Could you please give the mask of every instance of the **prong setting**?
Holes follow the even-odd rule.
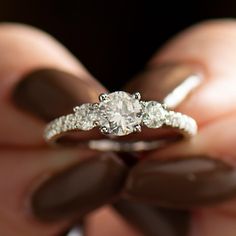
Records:
[[[168,110],[168,108],[167,104],[161,104],[164,109],[167,110]]]
[[[73,108],[74,113],[75,112],[78,112],[80,108],[80,106],[77,106]]]
[[[99,107],[99,103],[94,103],[93,106],[94,110],[95,109]]]
[[[98,122],[97,120],[93,122],[93,124],[95,127],[99,126],[99,120]]]
[[[138,100],[142,99],[141,98],[141,94],[138,92],[134,92],[136,93],[132,94],[133,98],[137,99]]]
[[[100,128],[100,131],[104,134],[109,134],[109,131],[107,127],[103,126]]]
[[[134,132],[141,132],[141,125],[135,125],[134,128]]]
[[[137,114],[137,117],[140,118],[142,117],[142,112],[141,112]]]
[[[108,96],[108,94],[104,93],[103,93],[99,95],[99,101],[102,102],[107,100]]]

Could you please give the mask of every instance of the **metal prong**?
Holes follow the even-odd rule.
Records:
[[[106,93],[103,93],[99,95],[99,101],[101,102],[106,100],[108,96]]]
[[[100,131],[104,134],[109,134],[109,133],[108,129],[104,126],[100,128]]]
[[[135,125],[134,127],[134,131],[137,132],[141,132],[141,125]]]
[[[167,110],[168,108],[167,104],[163,104],[165,103],[161,104],[163,108]]]
[[[135,99],[140,100],[141,98],[141,94],[138,92],[136,92],[133,94],[132,95]]]
[[[142,117],[142,112],[141,112],[137,114],[138,119],[139,118]]]
[[[99,121],[94,121],[93,124],[94,126],[98,126],[99,125]]]
[[[93,106],[93,108],[98,108],[99,107],[99,103],[94,103]]]
[[[80,108],[81,107],[77,106],[73,108],[74,113],[75,112],[78,112]]]

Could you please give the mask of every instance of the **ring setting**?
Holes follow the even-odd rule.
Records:
[[[66,132],[77,130],[88,131],[98,126],[102,134],[116,136],[124,136],[136,132],[141,132],[142,126],[154,129],[166,126],[179,129],[184,135],[189,137],[194,136],[197,132],[197,125],[195,120],[189,116],[182,114],[182,113],[169,110],[165,104],[162,104],[156,101],[143,101],[139,92],[132,94],[122,91],[118,91],[107,94],[100,94],[98,103],[89,103],[76,106],[73,113],[59,117],[48,124],[45,130],[45,138],[47,141],[51,141]]]

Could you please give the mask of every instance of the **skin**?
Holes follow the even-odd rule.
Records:
[[[48,35],[36,29],[27,26],[14,24],[0,24],[0,104],[1,109],[0,124],[0,184],[1,188],[0,201],[0,235],[16,235],[20,236],[41,235],[49,236],[56,235],[72,224],[70,219],[54,224],[42,224],[30,214],[29,201],[30,195],[33,190],[44,178],[44,173],[49,171],[52,175],[56,171],[65,169],[78,161],[78,150],[71,149],[51,150],[42,146],[42,123],[35,119],[31,118],[12,105],[10,101],[12,89],[15,83],[19,81],[23,74],[41,67],[53,67],[69,72],[89,81],[94,79],[79,62],[61,45]],[[203,22],[179,34],[163,47],[163,49],[154,56],[150,63],[156,65],[171,61],[188,63],[195,60],[205,68],[206,79],[203,84],[185,101],[178,107],[179,111],[193,116],[199,124],[199,133],[193,142],[184,141],[162,150],[151,152],[146,158],[162,158],[169,158],[173,155],[196,154],[200,151],[218,156],[223,159],[234,155],[235,151],[236,127],[235,95],[236,77],[235,63],[236,59],[236,22],[232,20],[219,20]],[[192,211],[193,216],[190,236],[234,236],[236,232],[235,220],[236,204],[232,198],[232,201],[210,208],[196,209]],[[86,230],[88,236],[123,235],[139,236],[140,235],[108,207],[93,213],[86,218]],[[101,84],[97,87],[98,93],[106,90]],[[222,135],[217,139],[213,138],[219,133]],[[15,55],[22,55],[20,59]],[[80,155],[89,155],[85,152]],[[221,86],[225,88],[222,93]],[[232,164],[236,163],[233,159]]]

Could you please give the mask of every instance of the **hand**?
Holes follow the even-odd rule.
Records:
[[[185,236],[234,236],[236,232],[235,222],[236,218],[236,168],[234,145],[236,121],[235,117],[236,85],[236,74],[235,65],[236,57],[234,52],[236,48],[236,22],[231,20],[218,20],[200,23],[181,33],[167,43],[152,59],[148,65],[146,70],[127,84],[126,89],[131,92],[139,91],[144,99],[161,100],[189,75],[198,73],[204,76],[201,85],[197,88],[176,109],[195,118],[199,126],[199,134],[191,140],[184,140],[160,150],[153,151],[145,156],[130,172],[126,180],[123,196],[130,201],[118,203],[117,207],[123,215],[146,235]],[[103,231],[102,235],[116,235],[114,231],[105,227],[111,217],[105,216],[105,210],[90,220],[97,226],[93,232],[97,236],[96,232]],[[184,209],[189,211],[176,213],[178,211],[167,212],[149,207],[150,203],[155,205],[178,209]],[[119,235],[137,235],[137,233],[124,233]],[[186,219],[188,213],[190,221]],[[126,212],[123,210],[126,205]]]
[[[70,227],[78,216],[84,215],[112,200],[122,189],[123,197],[130,201],[134,199],[143,204],[151,203],[191,209],[191,222],[188,235],[215,236],[234,236],[236,232],[234,218],[236,189],[234,151],[234,131],[235,123],[234,112],[236,96],[235,77],[236,22],[224,20],[202,23],[187,30],[168,43],[151,61],[146,71],[128,84],[126,88],[130,91],[140,91],[145,99],[161,99],[178,83],[177,79],[183,78],[189,73],[202,73],[204,78],[201,84],[177,109],[194,117],[199,125],[199,134],[192,140],[178,142],[164,149],[151,152],[131,170],[127,177],[127,168],[117,154],[65,148],[53,149],[46,146],[43,140],[42,134],[46,123],[56,117],[70,112],[73,106],[86,102],[95,102],[99,94],[106,91],[67,50],[49,36],[42,32],[27,26],[8,24],[0,25],[0,105],[1,109],[0,122],[0,207],[1,211],[0,234],[6,236],[21,236],[42,235],[49,236],[60,235]],[[103,208],[85,218],[85,230],[88,236],[125,235],[138,235],[139,233],[129,225],[111,208]],[[158,223],[155,228],[157,235],[164,231]],[[174,236],[176,232],[169,231]]]

